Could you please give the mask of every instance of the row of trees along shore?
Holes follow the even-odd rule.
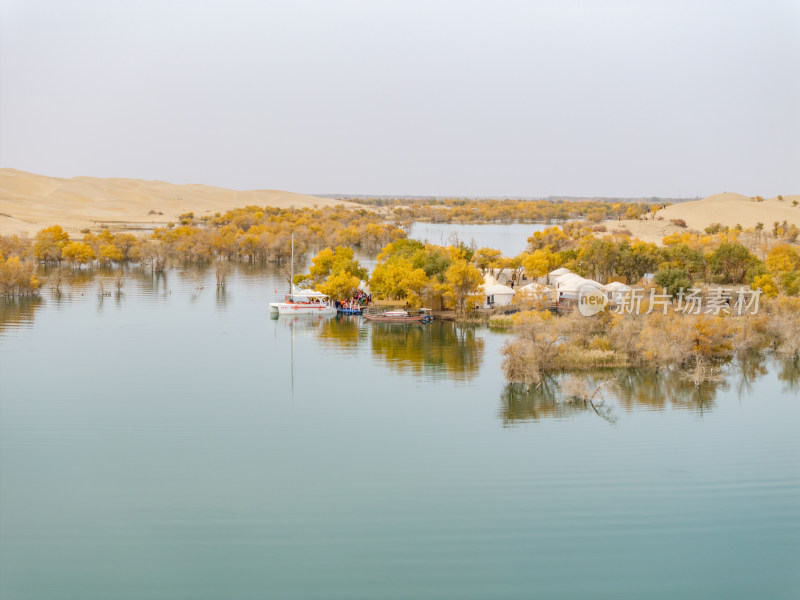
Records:
[[[584,219],[590,222],[618,219],[638,219],[651,215],[657,210],[665,206],[665,202],[641,202],[578,200],[516,200],[510,199],[408,198],[347,198],[349,200],[369,206],[381,207],[394,219],[403,222],[462,223],[523,223],[564,221]]]
[[[661,246],[632,238],[630,233],[611,224],[571,222],[532,233],[525,252],[509,258],[496,249],[473,247],[457,240],[447,247],[407,240],[403,229],[385,221],[375,211],[334,208],[293,210],[247,207],[197,219],[191,212],[181,216],[179,225],[157,229],[150,235],[85,231],[81,240],[74,240],[58,225],[41,230],[34,238],[0,235],[0,289],[4,295],[34,294],[41,283],[35,272],[35,263],[65,263],[73,268],[88,268],[96,264],[134,263],[158,272],[171,263],[209,263],[226,264],[231,261],[288,263],[293,233],[297,262],[315,248],[323,248],[312,261],[310,272],[296,277],[296,284],[317,288],[337,299],[347,299],[361,282],[367,281],[375,298],[404,301],[413,306],[451,307],[464,311],[482,300],[478,290],[485,274],[505,270],[534,279],[563,266],[583,276],[603,281],[612,276],[622,276],[630,283],[639,282],[646,273],[655,273],[655,282],[671,293],[699,282],[744,285],[761,289],[766,296],[797,295],[800,290],[800,252],[795,244],[799,231],[792,225],[777,223],[771,228],[758,227],[750,229],[711,226],[704,232],[684,231],[665,237]],[[381,251],[371,276],[359,265],[352,250]]]

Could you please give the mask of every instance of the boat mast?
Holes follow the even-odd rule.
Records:
[[[293,278],[294,256],[294,235],[292,232],[291,241],[291,254],[290,277],[290,296],[294,297],[293,296]]]

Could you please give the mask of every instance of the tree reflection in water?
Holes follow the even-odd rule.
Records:
[[[632,369],[619,369],[615,375],[618,381],[617,396],[618,403],[628,411],[639,409],[662,410],[668,407],[696,410],[701,414],[713,407],[718,389],[728,389],[728,383],[724,377],[703,382],[697,385],[690,379],[687,372],[683,370],[663,370],[655,371]]]
[[[367,329],[361,326],[361,318],[356,316],[338,315],[334,318],[322,320],[318,331],[319,339],[324,343],[331,345],[335,345],[343,349],[355,349],[358,345],[360,340],[366,339],[367,333]]]
[[[786,384],[785,385],[784,391],[796,393],[800,392],[800,359],[797,358],[783,359],[779,364],[778,379]]]
[[[473,326],[460,327],[450,322],[435,321],[429,324],[368,323],[357,317],[340,317],[323,321],[318,330],[319,339],[326,344],[333,344],[342,349],[354,349],[368,338],[372,354],[391,369],[401,373],[408,373],[432,375],[443,375],[454,380],[466,381],[476,376],[483,358],[484,342],[476,333]]]
[[[768,374],[768,357],[762,353],[754,352],[740,357],[731,370],[731,379],[740,398],[747,394],[751,393],[755,382],[762,377]]]
[[[39,296],[19,297],[12,298],[0,296],[0,332],[19,328],[32,326],[36,311],[44,305],[43,301]]]
[[[535,386],[527,386],[519,384],[506,384],[501,395],[500,417],[505,427],[522,422],[538,421],[547,418],[562,419],[585,413],[593,414],[611,423],[617,422],[612,406],[608,405],[602,395],[591,397],[592,392],[610,379],[607,372],[598,372],[594,374],[582,373],[580,376],[587,392],[583,397],[565,392],[563,384],[568,377],[573,378],[572,387],[579,381],[572,376],[564,374],[545,376],[540,384]]]
[[[717,393],[728,388],[733,383],[739,395],[743,396],[750,392],[755,381],[769,373],[769,357],[754,355],[727,365],[718,378],[697,385],[681,370],[608,369],[546,376],[541,385],[528,387],[517,384],[506,384],[501,394],[500,418],[505,425],[551,418],[565,418],[589,412],[597,415],[610,422],[616,421],[613,408],[616,403],[623,411],[646,410],[662,411],[668,408],[688,410],[702,414],[714,407]],[[568,396],[563,389],[566,379],[583,378],[587,390],[591,390],[604,381],[614,379],[614,384],[606,395],[609,403],[582,402]],[[778,378],[786,383],[790,391],[800,390],[800,364],[794,360],[783,360],[774,365],[778,370]]]
[[[413,325],[382,323],[372,323],[370,337],[373,355],[381,359],[392,369],[402,373],[446,374],[449,379],[465,381],[473,378],[477,375],[483,356],[485,341],[475,334],[475,328],[471,326],[459,326],[450,322],[435,321],[427,325]]]

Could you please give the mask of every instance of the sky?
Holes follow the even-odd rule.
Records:
[[[130,177],[246,189],[279,189],[308,193],[539,197],[552,195],[693,197],[728,191],[752,195],[800,194],[800,0],[436,1],[225,1],[0,0],[0,165],[52,176]]]

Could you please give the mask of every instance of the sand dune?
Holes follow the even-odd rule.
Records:
[[[671,223],[672,220],[683,220],[689,229],[701,231],[716,222],[731,228],[739,224],[744,228],[753,228],[760,222],[768,229],[772,227],[773,223],[786,221],[800,227],[800,195],[784,195],[782,201],[777,198],[766,199],[762,202],[755,202],[746,196],[734,193],[723,193],[710,196],[701,200],[678,203],[670,206],[656,213],[656,220],[638,221],[621,221],[609,223],[614,228],[623,227],[629,229],[634,236],[648,242],[660,243],[661,239],[674,231],[687,231]],[[798,206],[793,206],[793,201],[798,201]]]
[[[33,233],[47,226],[59,223],[72,234],[86,227],[96,231],[104,223],[112,230],[159,225],[176,220],[179,214],[191,211],[200,216],[248,205],[269,206],[284,208],[343,205],[362,209],[358,204],[332,199],[275,190],[239,191],[197,184],[183,185],[133,179],[77,177],[69,179],[54,178],[12,169],[0,169],[0,233]],[[755,202],[740,194],[722,193],[700,200],[675,204],[657,212],[655,220],[607,222],[609,232],[626,228],[633,236],[646,241],[660,243],[661,239],[672,232],[687,230],[673,224],[671,220],[683,219],[689,228],[701,231],[715,222],[732,227],[740,223],[744,228],[754,227],[759,221],[769,229],[775,221],[792,223],[800,227],[800,206],[792,206],[793,201],[800,203],[800,196],[792,195]]]
[[[657,215],[665,220],[676,219],[684,219],[689,228],[701,230],[714,223],[719,223],[725,226],[733,227],[738,224],[745,228],[754,227],[759,221],[767,227],[771,227],[775,221],[792,223],[800,227],[800,206],[792,206],[793,201],[800,201],[800,196],[783,196],[783,201],[773,197],[758,203],[743,195],[731,193],[723,193],[710,196],[702,200],[675,204],[661,211]]]
[[[67,179],[49,177],[12,169],[0,169],[0,233],[33,233],[47,226],[59,224],[72,233],[84,228],[97,229],[105,223],[113,230],[177,221],[178,215],[190,211],[200,216],[248,205],[269,206],[282,208],[345,205],[355,207],[359,205],[342,201],[289,192],[272,190],[238,191],[197,184],[183,185],[133,179],[78,177]]]

